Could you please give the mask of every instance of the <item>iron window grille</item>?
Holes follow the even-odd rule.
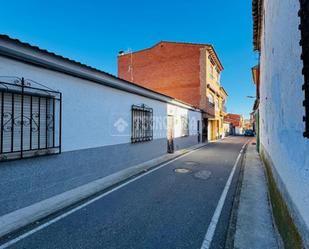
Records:
[[[181,116],[181,136],[189,136],[189,122],[187,117],[185,116]]]
[[[303,133],[304,137],[305,137],[309,138],[309,2],[306,0],[300,0],[300,9],[299,13],[300,19],[300,24],[299,28],[301,32],[301,39],[300,44],[302,47],[302,53],[301,58],[303,61],[303,70],[302,72],[304,76],[304,80],[303,89],[305,97],[303,104],[305,108],[305,115],[303,119],[305,123],[305,132]]]
[[[134,143],[149,141],[153,140],[153,109],[148,107],[145,105],[137,106],[139,105],[132,105],[132,133],[131,142]]]
[[[0,77],[0,128],[0,161],[4,161],[14,159],[18,159],[51,154],[61,153],[61,104],[62,94],[51,89],[39,83],[22,78]],[[40,87],[35,87],[31,85],[37,85]],[[5,81],[1,80],[4,78],[8,80]]]

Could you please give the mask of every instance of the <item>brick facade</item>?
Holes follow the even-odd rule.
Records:
[[[242,116],[238,114],[233,114],[229,113],[229,115],[228,113],[224,119],[224,121],[232,124],[232,126],[237,127],[242,127]]]
[[[118,55],[118,76],[123,79],[133,82],[147,88],[170,96],[199,108],[206,112],[203,116],[203,142],[206,138],[213,140],[222,137],[223,132],[223,117],[225,114],[225,101],[227,94],[221,85],[220,81],[220,77],[223,67],[212,45],[161,41],[152,47],[132,53],[122,54]]]
[[[200,67],[201,51],[206,45],[186,44],[165,42],[161,42],[150,48],[141,51],[118,56],[118,76],[123,79],[127,80],[178,99],[197,107],[204,109],[207,107],[199,105],[206,102],[201,100],[201,96],[202,88],[205,89],[205,87],[201,87],[201,79],[200,75],[201,69]]]

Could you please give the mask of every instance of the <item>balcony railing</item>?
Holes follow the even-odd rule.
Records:
[[[215,116],[216,111],[215,104],[208,101],[207,106],[207,113],[211,116]]]

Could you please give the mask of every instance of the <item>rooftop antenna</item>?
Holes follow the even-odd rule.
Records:
[[[130,73],[131,82],[135,81],[134,80],[133,71],[133,52],[131,48],[129,48],[125,51],[122,51],[122,50],[118,52],[118,56],[122,56],[125,55],[130,54],[130,63],[128,67],[128,71],[126,72]]]
[[[128,70],[129,73],[130,71],[131,81],[132,82],[134,81],[133,70],[133,53],[131,48],[128,48],[127,52],[125,53],[130,54],[130,62]]]

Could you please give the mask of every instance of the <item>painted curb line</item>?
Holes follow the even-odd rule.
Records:
[[[192,151],[207,145],[209,143],[202,143],[189,148],[177,151],[173,154],[166,154],[162,156],[120,171],[110,175],[73,189],[23,208],[4,215],[0,217],[0,238],[9,234],[46,217],[82,201],[119,183],[156,167],[171,160],[186,154]]]
[[[236,229],[237,217],[240,200],[240,196],[243,182],[245,162],[248,146],[251,142],[253,140],[249,140],[247,144],[244,149],[244,152],[241,159],[240,158],[240,163],[239,168],[240,166],[239,172],[237,177],[237,181],[235,191],[233,196],[232,207],[228,224],[227,234],[225,242],[225,246],[224,249],[234,249],[234,240]]]
[[[201,249],[209,249],[211,246],[214,235],[223,209],[224,203],[225,205],[226,198],[230,189],[234,175],[239,164],[244,154],[245,149],[248,143],[248,140],[242,147],[234,164],[230,174],[224,188],[219,200],[216,208],[211,220],[205,236],[203,242],[201,246]]]

